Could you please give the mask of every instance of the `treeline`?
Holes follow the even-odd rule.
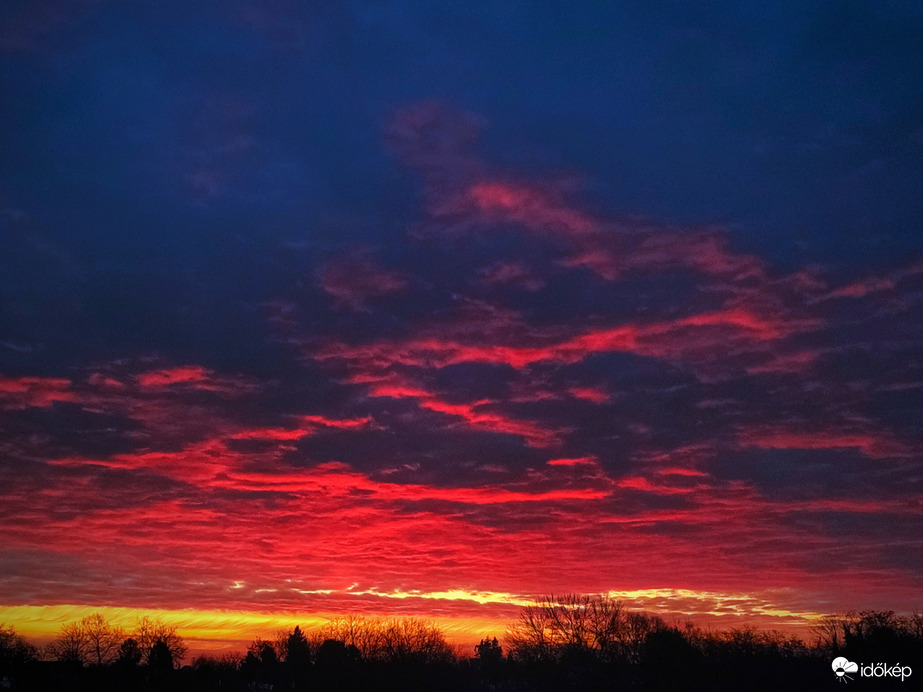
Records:
[[[175,627],[165,624],[162,620],[148,616],[140,617],[129,632],[112,624],[102,614],[96,613],[79,620],[65,624],[52,641],[40,649],[15,632],[14,628],[0,624],[0,690],[36,690],[171,689],[170,681],[189,650]]]
[[[658,616],[629,610],[617,599],[564,594],[521,609],[518,621],[508,629],[505,643],[508,648],[507,669],[523,687],[502,687],[498,689],[559,690],[703,690],[721,692],[736,690],[817,690],[838,679],[830,663],[840,655],[852,661],[916,664],[917,673],[923,678],[923,612],[904,617],[891,611],[855,611],[825,617],[812,627],[809,642],[779,631],[758,629],[750,626],[717,631],[705,629],[690,622],[668,623]],[[876,684],[904,684],[895,680],[876,680]]]
[[[440,692],[502,692],[576,690],[712,690],[813,690],[838,680],[830,664],[839,655],[854,661],[910,665],[923,678],[923,614],[902,616],[890,611],[861,611],[826,617],[812,629],[810,642],[776,631],[745,627],[719,631],[703,629],[689,622],[669,623],[658,616],[630,610],[614,598],[573,595],[546,598],[524,609],[502,638],[486,638],[471,650],[455,650],[435,623],[417,618],[373,618],[357,615],[343,616],[310,633],[298,627],[250,643],[246,653],[196,657],[186,662],[187,648],[175,628],[155,618],[141,617],[131,631],[123,631],[97,613],[63,626],[56,638],[41,650],[0,624],[0,690],[62,691],[111,690],[225,692],[308,692],[378,690],[436,690]]]

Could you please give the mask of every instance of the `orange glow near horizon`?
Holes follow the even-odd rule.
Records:
[[[299,626],[308,633],[320,629],[344,613],[240,610],[166,609],[61,604],[0,606],[0,623],[14,626],[18,633],[41,643],[54,637],[63,625],[98,612],[114,625],[130,631],[142,615],[158,618],[168,625],[174,626],[185,639],[192,653],[242,650],[255,638],[271,638],[278,632]],[[689,620],[701,626],[720,629],[749,625],[780,630],[805,638],[809,638],[809,627],[825,614],[790,609],[755,594],[727,593],[662,588],[607,592],[606,596],[622,600],[630,609],[662,615],[668,622]],[[418,613],[402,613],[434,622],[443,630],[450,644],[467,647],[487,637],[503,638],[508,626],[516,620],[516,608],[535,604],[534,599],[507,593],[454,590],[442,592],[399,591],[388,592],[353,592],[357,595],[372,595],[388,600],[463,601],[482,606],[483,615],[430,615],[423,606]],[[361,613],[369,617],[394,617],[396,613],[382,612]],[[488,606],[502,606],[494,610]]]
[[[129,632],[143,615],[158,618],[170,626],[174,626],[193,652],[244,651],[248,643],[257,638],[272,638],[277,632],[298,626],[308,633],[320,629],[343,614],[335,613],[313,613],[190,609],[155,609],[108,606],[68,605],[34,605],[0,606],[0,623],[14,627],[18,634],[41,643],[52,639],[66,623],[79,620],[93,613],[100,613],[112,624]],[[453,645],[475,643],[484,637],[501,635],[509,621],[487,617],[445,617],[432,618],[420,615],[426,619],[436,622]]]

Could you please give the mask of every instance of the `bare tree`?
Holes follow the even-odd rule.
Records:
[[[810,628],[812,633],[815,637],[817,647],[831,654],[839,652],[842,648],[844,643],[843,638],[844,633],[842,625],[842,617],[837,615],[825,615]]]
[[[21,636],[17,634],[14,627],[0,623],[0,678],[8,669],[38,658],[38,651]]]
[[[625,623],[626,610],[620,600],[607,597],[592,598],[589,607],[590,613],[589,626],[594,644],[604,658],[611,658],[618,654],[619,644],[626,628]]]
[[[520,611],[518,621],[508,628],[505,638],[512,656],[517,659],[529,662],[552,659],[557,656],[556,645],[553,639],[550,614],[550,606],[546,604],[537,604],[523,607]]]
[[[63,662],[78,663],[82,666],[88,661],[88,647],[86,638],[79,622],[71,622],[62,626],[60,632],[45,648],[46,655],[51,659]]]
[[[918,639],[923,640],[923,612],[915,609],[912,614],[908,619],[908,627],[911,634]]]
[[[409,617],[385,619],[364,617],[360,615],[351,614],[332,621],[321,630],[321,639],[334,640],[355,648],[364,659],[391,662],[419,661],[431,663],[453,659],[454,655],[441,630],[433,623],[417,618]]]
[[[143,615],[137,622],[135,629],[131,635],[137,642],[142,655],[142,662],[150,664],[150,657],[155,645],[162,641],[170,652],[173,663],[179,663],[185,657],[188,650],[182,638],[177,632],[177,628],[166,624],[161,619]]]
[[[378,623],[381,631],[381,640],[379,656],[382,660],[400,663],[414,662],[428,664],[451,661],[453,657],[452,649],[447,643],[443,633],[433,622],[413,617],[394,618]]]
[[[46,653],[49,657],[59,661],[78,662],[82,665],[92,665],[101,666],[110,664],[117,659],[120,647],[125,635],[122,629],[111,624],[102,614],[97,612],[76,621],[65,624],[59,633],[46,648]]]
[[[591,597],[584,595],[566,594],[555,598],[551,597],[545,606],[548,612],[549,623],[553,640],[557,646],[572,649],[590,648],[594,646],[590,616]]]
[[[660,618],[640,613],[628,613],[619,600],[607,596],[565,595],[543,597],[533,605],[522,608],[518,621],[507,629],[506,641],[513,657],[523,661],[556,660],[566,653],[579,651],[588,652],[603,659],[623,658],[637,661],[647,633],[667,627]]]
[[[551,595],[521,609],[519,620],[508,629],[506,639],[513,656],[522,660],[541,660],[556,659],[566,650],[592,650],[606,653],[614,648],[624,630],[623,610],[620,602],[605,596],[592,596],[572,594]]]
[[[355,614],[348,614],[333,620],[320,631],[319,641],[332,640],[339,641],[346,645],[355,647],[363,658],[369,660],[375,658],[381,646],[381,633],[377,619]]]
[[[627,613],[625,617],[625,628],[620,640],[621,655],[632,663],[637,663],[640,659],[644,643],[649,634],[667,629],[667,626],[663,619],[657,616],[643,613]]]
[[[82,619],[79,624],[85,639],[87,657],[91,664],[102,666],[113,662],[118,656],[120,646],[125,636],[124,632],[121,628],[114,626],[99,613],[94,613]]]

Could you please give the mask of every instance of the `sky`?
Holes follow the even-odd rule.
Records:
[[[923,320],[923,9],[916,2],[449,2],[12,0],[0,9],[0,485],[0,616],[24,634],[49,634],[63,622],[100,609],[117,620],[156,611],[205,644],[347,612],[435,617],[457,640],[501,633],[524,603],[551,592],[610,594],[638,608],[717,626],[806,627],[822,613],[868,608],[907,611],[923,606]]]

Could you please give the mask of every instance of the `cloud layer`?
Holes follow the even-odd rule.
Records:
[[[818,613],[847,608],[913,609],[923,586],[921,539],[923,272],[918,235],[919,196],[901,181],[918,179],[920,136],[910,85],[919,82],[919,47],[892,31],[919,19],[853,7],[875,50],[846,41],[812,4],[765,25],[727,8],[721,15],[581,7],[567,22],[502,2],[453,20],[410,2],[382,8],[339,2],[308,16],[288,2],[230,3],[224,9],[59,0],[42,10],[17,5],[0,35],[3,122],[20,123],[1,138],[7,164],[0,164],[0,617],[53,617],[20,608],[135,608],[289,614],[353,611],[434,615],[474,632],[513,618],[520,603],[549,592],[612,593],[661,612],[787,626],[803,625]]]

